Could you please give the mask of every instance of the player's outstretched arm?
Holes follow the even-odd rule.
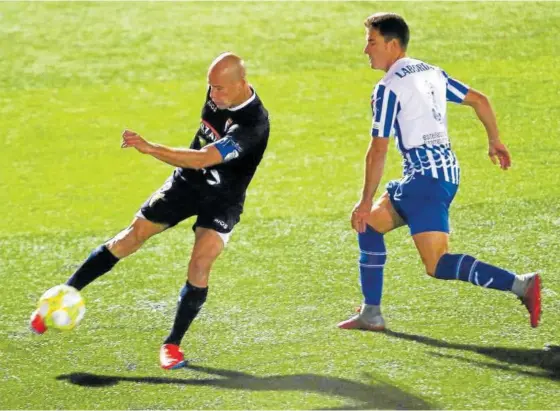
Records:
[[[125,130],[122,135],[122,142],[121,147],[126,148],[133,147],[142,153],[151,155],[159,160],[176,167],[199,169],[212,166],[223,162],[222,156],[218,149],[213,145],[208,146],[198,150],[168,147],[146,141],[143,137],[131,130]]]
[[[469,89],[462,103],[463,104],[472,107],[485,128],[487,133],[489,146],[488,150],[488,154],[492,162],[496,165],[499,160],[500,167],[504,170],[507,170],[511,165],[511,157],[507,148],[501,141],[499,137],[499,133],[495,114],[491,105],[487,97],[483,94],[473,89]]]
[[[368,148],[365,161],[365,165],[364,180],[362,194],[360,201],[355,206],[351,215],[351,224],[354,230],[358,232],[364,232],[366,229],[366,225],[370,215],[374,197],[383,174],[388,147],[389,138],[379,137],[373,137]]]

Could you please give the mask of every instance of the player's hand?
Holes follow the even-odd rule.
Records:
[[[488,155],[493,163],[496,164],[499,162],[500,166],[503,170],[507,170],[511,165],[511,157],[507,147],[498,140],[490,140],[489,143]]]
[[[353,229],[360,233],[365,232],[368,220],[370,216],[372,205],[372,201],[366,201],[360,200],[354,207],[351,216],[351,224]]]
[[[133,131],[125,129],[122,134],[122,139],[121,148],[126,148],[133,147],[142,153],[149,153],[153,146],[150,142],[147,141],[138,134]]]

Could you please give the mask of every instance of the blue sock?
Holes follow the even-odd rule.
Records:
[[[99,277],[112,269],[115,264],[120,260],[112,254],[105,245],[102,245],[93,250],[89,256],[70,278],[67,280],[66,284],[80,290]]]
[[[386,261],[386,250],[384,242],[383,234],[376,231],[368,225],[365,232],[358,234],[358,240],[360,252],[359,266],[361,286],[365,304],[374,305],[380,305],[382,293],[383,281],[383,268]]]
[[[464,254],[444,254],[438,262],[435,272],[435,278],[447,280],[459,280],[471,283],[478,286],[506,291],[510,291],[516,276],[514,273],[480,261],[471,256]]]

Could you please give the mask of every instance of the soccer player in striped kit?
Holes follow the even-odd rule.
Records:
[[[364,301],[358,314],[337,325],[344,329],[362,329],[378,331],[386,328],[380,309],[383,281],[383,269],[387,254],[384,242],[384,234],[404,225],[408,227],[428,274],[436,279],[466,281],[475,285],[510,292],[518,296],[529,311],[531,327],[537,327],[540,319],[541,307],[540,295],[541,279],[537,273],[519,275],[481,261],[467,254],[452,254],[448,252],[449,232],[448,210],[457,190],[460,179],[459,162],[451,149],[447,127],[447,101],[472,107],[485,128],[488,136],[488,153],[491,160],[505,171],[512,165],[510,155],[506,147],[500,140],[494,112],[487,98],[479,92],[452,78],[440,68],[407,56],[406,51],[409,39],[409,29],[403,17],[392,13],[376,13],[365,20],[367,43],[363,52],[368,55],[371,68],[386,71],[385,75],[374,88],[371,103],[373,114],[370,143],[366,156],[365,175],[361,199],[352,210],[351,225],[358,233],[360,278]],[[403,179],[388,183],[385,191],[374,204],[373,199],[382,177],[390,135],[394,135],[397,147],[403,158]]]

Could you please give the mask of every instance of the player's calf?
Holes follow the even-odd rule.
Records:
[[[541,283],[540,276],[534,273],[518,276],[511,272],[495,266],[482,262],[471,256],[464,254],[443,254],[438,262],[435,270],[434,277],[438,279],[449,280],[458,280],[468,282],[478,286],[504,291],[510,291],[519,297],[530,313],[530,322],[533,327],[537,327],[541,313],[541,302],[540,295]]]
[[[338,327],[344,329],[362,329],[374,331],[379,331],[385,329],[385,323],[380,310],[383,282],[383,270],[386,260],[386,250],[383,235],[368,225],[365,232],[358,234],[358,240],[360,252],[359,265],[361,287],[364,298],[364,302],[358,315],[353,316],[349,319],[339,323]]]
[[[88,257],[67,281],[66,284],[75,288],[78,290],[82,290],[86,286],[102,275],[111,270],[119,260],[119,258],[115,257],[104,244],[102,245],[92,251]]]
[[[504,291],[511,291],[516,275],[511,272],[489,264],[480,261],[470,255],[462,254],[443,254],[439,260],[436,266],[434,277],[438,279],[449,280],[458,280],[472,283],[472,284],[486,288],[491,288]]]
[[[359,262],[360,279],[362,291],[364,298],[364,303],[368,305],[380,305],[382,293],[383,281],[383,270],[386,262],[387,254],[383,235],[372,228],[368,225],[365,232],[358,234],[358,241],[360,253]]]
[[[123,258],[138,250],[147,239],[165,229],[165,225],[156,224],[142,218],[136,217],[128,228],[122,231],[106,243],[93,250],[88,257],[76,271],[67,281],[66,284],[80,290],[102,275],[108,272]]]
[[[186,332],[195,318],[198,314],[206,300],[208,292],[208,287],[203,288],[194,286],[188,281],[180,293],[177,309],[173,325],[170,333],[165,340],[163,344],[171,344],[179,346]]]

